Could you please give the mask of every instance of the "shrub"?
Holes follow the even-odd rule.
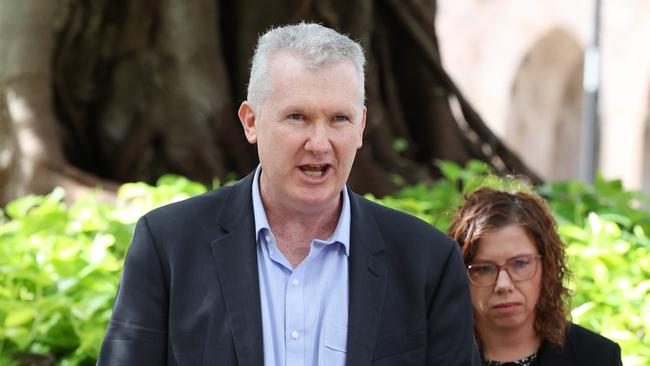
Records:
[[[126,184],[120,187],[116,204],[99,203],[92,195],[82,198],[69,207],[63,203],[64,191],[58,188],[46,196],[27,196],[9,203],[6,208],[6,215],[0,218],[0,365],[12,365],[17,358],[26,364],[50,364],[54,359],[60,365],[94,365],[111,313],[123,262],[137,218],[147,211],[157,206],[204,192],[207,188],[181,177],[165,176],[160,179],[156,187],[141,183]]]

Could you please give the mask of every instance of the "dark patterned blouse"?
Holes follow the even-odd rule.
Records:
[[[534,353],[534,354],[519,360],[508,362],[502,362],[485,359],[485,366],[533,366],[537,357],[537,353]]]

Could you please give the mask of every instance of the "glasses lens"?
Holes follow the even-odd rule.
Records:
[[[507,269],[509,273],[513,280],[518,281],[522,281],[530,279],[535,275],[537,262],[537,257],[533,256],[523,256],[521,257],[513,258],[507,262]]]
[[[537,260],[542,257],[539,255],[528,255],[510,259],[503,265],[499,265],[492,263],[482,263],[469,265],[467,269],[470,281],[475,285],[480,286],[486,286],[491,285],[496,282],[499,272],[503,269],[507,270],[511,280],[516,282],[529,280],[534,276],[537,270]]]
[[[493,264],[477,264],[468,266],[468,272],[471,282],[478,286],[486,286],[491,284],[495,281],[498,271],[498,267]]]

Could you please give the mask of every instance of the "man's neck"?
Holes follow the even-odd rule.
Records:
[[[333,204],[318,210],[307,210],[301,211],[264,201],[265,212],[271,229],[275,237],[278,247],[295,269],[306,257],[309,253],[312,240],[317,239],[326,240],[333,234],[336,229],[339,219],[342,207],[342,200],[339,195],[338,202],[333,202]]]
[[[482,350],[485,358],[496,361],[515,361],[529,356],[538,350],[541,344],[541,339],[536,333],[532,326],[523,326],[513,329],[483,329],[479,326],[482,344]]]

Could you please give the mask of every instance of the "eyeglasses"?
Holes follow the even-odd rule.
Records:
[[[513,282],[520,282],[528,280],[535,276],[538,267],[537,262],[543,256],[539,255],[525,255],[512,258],[501,265],[489,262],[473,264],[467,266],[468,276],[472,284],[480,287],[489,286],[495,283],[501,270],[504,269],[508,274]]]

